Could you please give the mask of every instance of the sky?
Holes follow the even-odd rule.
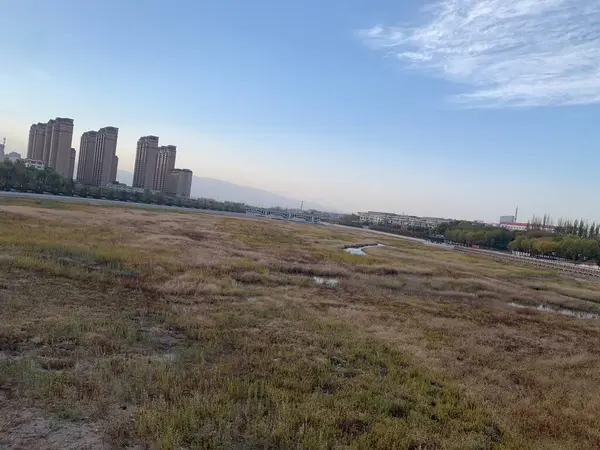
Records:
[[[0,0],[0,136],[7,137],[7,150],[25,152],[30,124],[59,116],[75,119],[73,146],[78,149],[81,132],[106,126],[119,127],[119,169],[133,171],[136,142],[141,135],[157,134],[161,144],[178,146],[177,166],[193,169],[195,175],[220,179],[326,205],[345,212],[368,210],[493,221],[519,207],[521,219],[546,213],[556,217],[580,217],[600,221],[599,191],[600,139],[600,2],[593,0],[305,0],[298,2],[274,0],[141,0],[137,1],[95,0]]]

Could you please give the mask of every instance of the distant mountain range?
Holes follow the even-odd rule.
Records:
[[[300,208],[302,200],[286,197],[264,190],[236,184],[221,180],[203,177],[193,176],[191,197],[210,198],[222,201],[242,202],[253,206],[268,207],[277,207]],[[133,180],[133,173],[127,171],[119,170],[117,176],[119,182],[131,185]],[[314,209],[326,211],[333,211],[332,209],[312,202],[304,202],[303,209]]]

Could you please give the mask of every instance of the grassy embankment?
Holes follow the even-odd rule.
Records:
[[[598,286],[549,271],[541,271],[368,233],[260,220],[70,204],[15,201],[0,205],[0,308],[0,444],[57,448],[321,448],[485,449],[490,448],[596,448],[600,446],[600,359],[598,323],[509,307],[506,303],[543,304],[600,312]],[[366,258],[341,252],[344,245],[377,240],[394,247],[369,249]],[[337,288],[314,285],[313,276],[339,278]],[[35,435],[40,427],[51,431]]]

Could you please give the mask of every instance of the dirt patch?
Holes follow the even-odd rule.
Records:
[[[18,409],[11,407],[2,407],[0,411],[0,448],[20,449],[24,450],[34,449],[57,450],[107,450],[112,448],[106,436],[102,433],[98,425],[82,422],[73,422],[51,417],[36,408]]]

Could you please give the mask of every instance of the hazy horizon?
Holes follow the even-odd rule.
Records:
[[[593,206],[600,183],[594,174],[600,163],[600,137],[595,127],[600,113],[600,34],[594,25],[600,20],[600,5],[590,0],[557,0],[545,3],[521,0],[407,1],[377,0],[363,4],[259,1],[207,2],[180,1],[177,8],[157,0],[148,0],[143,6],[107,0],[101,3],[64,0],[60,5],[25,0],[1,3],[5,39],[0,41],[3,69],[0,80],[5,92],[0,102],[0,136],[7,137],[7,151],[25,152],[30,124],[59,116],[75,119],[73,146],[78,150],[81,133],[111,125],[119,128],[119,170],[133,171],[136,142],[141,135],[158,135],[161,145],[177,145],[177,167],[190,168],[198,176],[218,179],[348,211],[375,210],[417,215],[498,221],[499,216],[512,214],[518,204],[521,219],[544,215],[600,221],[600,211]],[[108,25],[105,12],[111,11]]]

